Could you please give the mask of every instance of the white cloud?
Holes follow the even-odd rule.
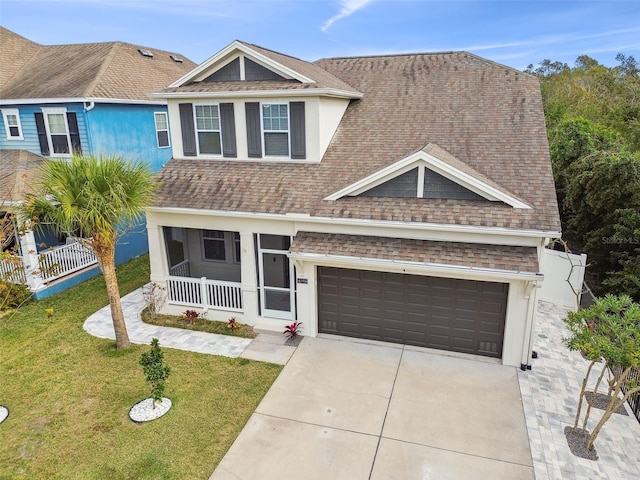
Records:
[[[351,15],[357,11],[365,7],[369,4],[375,0],[340,0],[341,9],[338,14],[335,15],[329,19],[322,25],[321,30],[325,32],[337,21],[345,18]]]

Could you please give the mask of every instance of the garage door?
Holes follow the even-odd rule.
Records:
[[[318,318],[320,332],[369,339],[496,357],[501,357],[502,351],[508,289],[508,284],[347,269],[327,267],[318,267]]]

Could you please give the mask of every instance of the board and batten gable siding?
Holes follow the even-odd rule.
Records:
[[[154,113],[159,112],[166,113],[168,108],[164,105],[148,105],[96,103],[93,109],[87,112],[89,132],[92,146],[92,153],[97,155],[104,154],[121,156],[127,160],[140,161],[146,164],[155,172],[159,171],[162,167],[172,156],[172,149],[168,147],[158,148],[156,132]],[[169,121],[169,131],[171,126]]]
[[[78,130],[78,135],[82,152],[90,152],[90,146],[89,137],[87,131],[87,123],[83,105],[81,103],[73,104],[54,104],[24,105],[14,105],[6,106],[0,105],[0,108],[13,108],[18,109],[23,135],[23,140],[7,140],[4,120],[0,114],[0,150],[19,149],[26,150],[37,155],[43,155],[38,136],[38,129],[36,123],[36,113],[42,114],[42,108],[66,108],[67,113],[75,114]]]

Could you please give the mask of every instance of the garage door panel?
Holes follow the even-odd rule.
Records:
[[[329,267],[318,267],[318,315],[320,332],[335,333],[343,335],[499,357],[501,356],[508,289],[507,284],[345,269]]]

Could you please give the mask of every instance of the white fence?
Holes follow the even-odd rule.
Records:
[[[169,276],[167,280],[168,292],[168,302],[173,304],[203,308],[203,309],[214,308],[224,310],[242,312],[242,292],[240,283],[210,280],[205,277],[199,278],[193,278],[177,276]]]
[[[585,254],[579,255],[545,249],[541,268],[544,278],[539,294],[540,299],[577,309],[580,301],[587,259]]]
[[[0,260],[0,280],[20,284],[26,284],[26,278],[24,265],[22,257],[18,256],[12,256],[8,258]]]
[[[39,254],[39,272],[43,280],[47,282],[57,279],[90,266],[97,264],[97,258],[92,250],[77,242],[73,242],[66,245],[43,252]]]
[[[189,260],[185,260],[171,267],[170,268],[170,276],[186,277],[190,277],[190,269]]]

